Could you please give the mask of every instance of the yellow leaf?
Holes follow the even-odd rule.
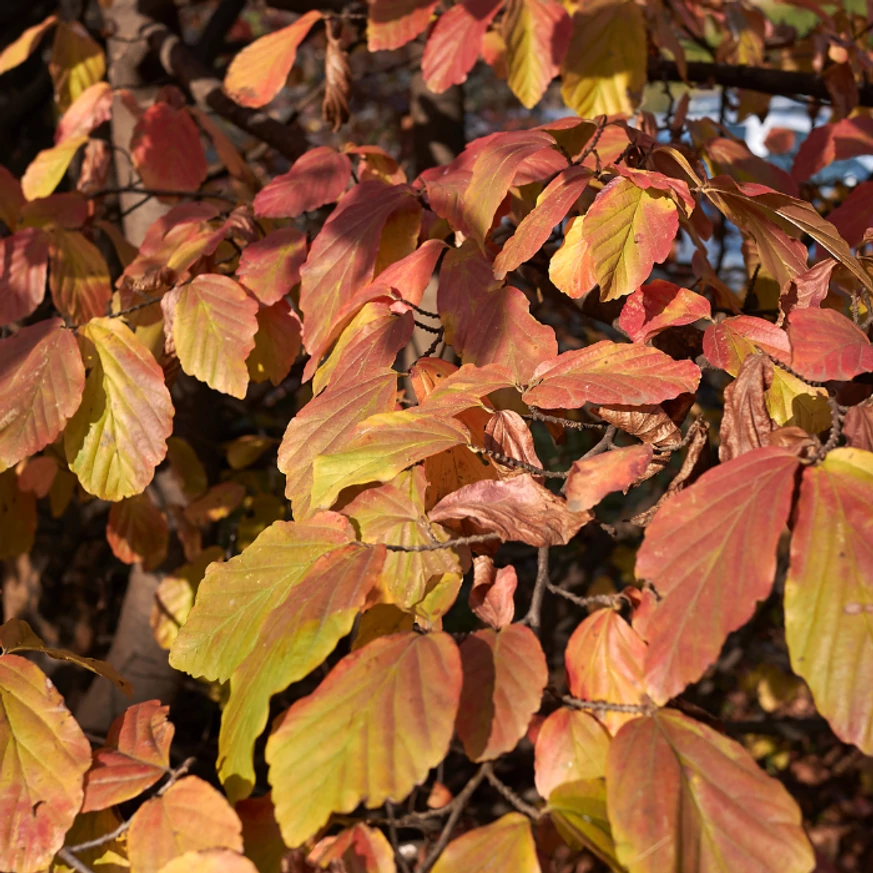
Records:
[[[47,197],[53,192],[64,176],[75,154],[88,140],[87,135],[69,139],[54,147],[40,151],[27,168],[22,179],[22,190],[27,200],[34,200],[38,198]]]
[[[23,63],[35,50],[46,31],[58,22],[58,16],[50,15],[39,24],[26,29],[19,37],[0,52],[0,75]]]
[[[90,87],[103,79],[106,71],[105,56],[101,47],[81,24],[75,21],[61,21],[55,33],[52,54],[49,64],[49,70],[54,84],[55,98],[61,112],[65,112],[76,99]]]

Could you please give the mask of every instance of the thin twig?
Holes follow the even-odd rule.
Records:
[[[608,712],[633,713],[643,715],[651,715],[656,709],[653,704],[631,704],[615,703],[603,700],[581,700],[570,695],[562,695],[559,699],[570,707],[581,710],[601,713]]]
[[[437,320],[440,318],[439,314],[422,308],[402,297],[399,297],[400,301],[421,315]]]
[[[426,552],[433,551],[489,541],[501,539],[501,535],[496,533],[485,533],[425,545],[411,546],[396,545],[392,544],[386,545],[386,549],[389,551],[413,553],[418,552]]]
[[[417,319],[414,322],[415,326],[424,331],[437,335],[440,340],[443,332],[443,327],[437,327],[425,324]]]
[[[87,195],[88,199],[96,199],[106,196],[122,194],[140,194],[150,197],[183,197],[191,199],[216,199],[231,203],[237,203],[236,198],[216,192],[206,191],[189,191],[174,189],[160,189],[142,188],[135,186],[122,186],[100,189]]]
[[[523,470],[534,475],[541,476],[547,478],[556,478],[567,479],[569,472],[555,472],[547,470],[517,459],[494,450],[482,447],[471,446],[470,449],[474,452],[480,454],[484,454],[492,458],[501,464]]]
[[[491,763],[484,763],[469,781],[453,802],[453,809],[441,832],[437,841],[426,858],[417,869],[416,873],[428,873],[437,861],[450,840],[452,833],[469,801],[478,786],[491,770]]]
[[[437,347],[444,337],[444,329],[440,328],[432,343],[425,351],[421,357],[431,357],[435,352]]]
[[[488,782],[518,811],[535,821],[539,820],[542,815],[541,811],[534,807],[528,804],[494,774],[493,770],[488,770],[485,775]]]
[[[543,413],[536,407],[530,407],[530,414],[521,416],[523,419],[559,424],[567,428],[582,430],[596,428],[604,428],[608,426],[606,422],[581,422],[563,417],[550,415]]]
[[[549,582],[549,546],[543,546],[538,549],[537,575],[530,606],[528,611],[521,623],[529,626],[538,635],[541,627],[541,612],[546,588]]]
[[[847,411],[847,407],[840,405],[834,395],[828,395],[828,404],[831,415],[831,425],[829,438],[814,455],[812,462],[817,464],[824,460],[828,453],[832,451],[838,444],[842,434],[843,423],[845,415]]]
[[[582,597],[573,594],[560,587],[549,582],[545,587],[552,593],[558,595],[564,598],[578,606],[585,608],[592,605],[614,606],[621,602],[627,602],[628,598],[624,593],[593,595]]]
[[[390,801],[386,801],[385,806],[388,819],[388,829],[390,842],[394,852],[397,868],[403,873],[411,873],[410,868],[400,850],[396,821],[393,805]]]
[[[62,848],[57,852],[57,857],[78,873],[96,873],[93,869],[77,858],[72,853],[69,848]]]
[[[65,847],[67,851],[78,854],[114,841],[124,834],[130,826],[130,819],[123,822],[113,831],[91,840],[72,846]]]
[[[593,448],[583,455],[581,459],[589,458],[608,451],[612,445],[615,436],[617,432],[617,428],[613,425],[609,425],[601,438]]]

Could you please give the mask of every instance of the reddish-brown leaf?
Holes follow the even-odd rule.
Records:
[[[474,560],[474,579],[468,601],[471,611],[484,623],[495,630],[501,630],[511,624],[514,614],[514,594],[518,583],[516,569],[511,565],[496,569],[490,556],[476,556]]]
[[[80,405],[85,382],[85,371],[74,334],[65,329],[60,319],[48,319],[23,328],[11,337],[0,340],[0,471],[7,469],[53,442]]]
[[[325,837],[317,844],[308,858],[308,862],[317,864],[322,868],[329,868],[332,862],[343,864],[345,869],[359,873],[396,873],[394,850],[387,838],[380,830],[359,823],[335,836]]]
[[[326,146],[320,146],[308,151],[294,163],[289,171],[272,179],[256,196],[254,202],[254,214],[263,218],[293,218],[339,199],[345,190],[351,177],[351,163],[347,155]]]
[[[489,25],[501,7],[504,0],[463,0],[441,15],[428,39],[422,60],[422,72],[428,88],[435,93],[442,93],[453,85],[462,84],[478,58],[482,39]]]
[[[855,186],[833,211],[829,213],[828,217],[836,229],[849,245],[855,247],[861,245],[866,230],[873,225],[873,181],[864,181]]]
[[[597,779],[605,776],[610,737],[604,726],[590,714],[573,708],[562,707],[551,714],[540,727],[535,743],[535,783],[540,796],[547,799],[555,788],[563,784],[580,780]]]
[[[13,469],[0,473],[0,522],[4,535],[0,542],[0,559],[6,559],[30,552],[33,546],[37,525],[37,514],[36,499],[33,493],[21,489],[18,475]]]
[[[841,313],[831,309],[796,309],[789,316],[788,336],[791,346],[791,366],[799,374],[815,381],[841,380],[847,381],[862,373],[873,371],[873,347],[865,333]]]
[[[19,213],[27,202],[22,191],[20,181],[4,166],[0,164],[0,218],[7,226],[12,233],[18,227]]]
[[[855,118],[846,118],[836,122],[816,127],[805,137],[799,148],[793,164],[792,175],[799,183],[806,180],[823,168],[836,161],[873,153],[873,119],[862,115]]]
[[[736,459],[706,472],[691,486],[668,500],[655,516],[637,555],[636,574],[654,585],[662,599],[633,626],[649,644],[646,661],[646,690],[657,703],[664,703],[702,675],[705,669],[715,660],[728,633],[741,627],[752,616],[757,602],[769,595],[776,569],[776,548],[789,514],[798,463],[795,453],[769,446],[751,451]]]
[[[301,336],[302,326],[299,318],[284,299],[268,307],[262,306],[257,313],[257,332],[255,336],[255,345],[246,361],[250,379],[257,384],[268,380],[277,387],[287,376],[301,349]]]
[[[592,174],[586,169],[573,164],[554,178],[539,196],[535,207],[519,224],[512,238],[508,240],[494,262],[493,269],[495,278],[503,279],[506,274],[534,256],[548,239],[555,226],[561,222],[588,184]]]
[[[805,273],[792,279],[788,286],[781,289],[779,305],[782,313],[787,314],[794,309],[803,309],[813,307],[819,307],[829,292],[831,275],[838,264],[833,258],[826,258],[813,266]]]
[[[720,428],[719,458],[722,464],[745,453],[768,444],[768,436],[776,427],[768,412],[766,393],[773,382],[773,366],[769,358],[763,355],[748,355],[740,366],[737,377],[724,391],[724,410]]]
[[[199,131],[187,110],[175,108],[168,103],[157,102],[146,110],[135,126],[131,140],[130,149],[132,160],[146,188],[196,191],[206,178],[208,169]]]
[[[94,752],[94,761],[85,778],[85,796],[82,812],[105,809],[138,796],[164,776],[170,765],[169,751],[175,728],[168,719],[169,706],[163,706],[156,699],[131,706],[112,723],[104,748]]]
[[[149,800],[138,809],[131,819],[128,834],[129,856],[132,868],[141,873],[157,873],[173,859],[188,852],[217,848],[226,848],[239,852],[243,851],[242,828],[239,818],[223,796],[206,782],[195,776],[187,776],[173,785],[164,793]]]
[[[0,327],[21,320],[32,314],[44,298],[48,263],[48,238],[40,228],[24,228],[0,241]]]
[[[710,315],[709,301],[701,295],[663,280],[656,280],[651,283],[644,285],[628,297],[618,321],[619,327],[629,336],[632,341],[646,343],[654,336],[670,327],[691,324],[701,319],[708,319]]]
[[[787,363],[791,360],[791,347],[787,333],[769,321],[752,316],[736,316],[708,327],[704,334],[703,343],[704,353],[710,364],[727,372],[733,376],[737,376],[740,365],[747,355],[755,353],[759,350],[779,361]]]
[[[604,420],[629,434],[637,437],[645,443],[656,446],[675,443],[681,440],[682,436],[673,418],[659,405],[624,406],[620,404],[600,405],[593,411]],[[679,421],[680,425],[685,415]]]
[[[588,511],[574,512],[569,509],[565,501],[535,481],[529,473],[501,481],[486,480],[465,486],[443,498],[429,513],[431,519],[453,527],[462,522],[480,532],[495,532],[505,541],[519,541],[538,547],[566,544],[592,516]]]
[[[399,48],[412,40],[426,29],[436,4],[436,0],[368,0],[369,12],[367,26],[368,51],[391,50]]]
[[[477,631],[466,638],[460,645],[463,680],[457,723],[458,734],[468,756],[474,761],[492,760],[511,751],[526,733],[531,717],[539,708],[548,677],[546,661],[539,641],[531,629],[521,624],[512,624],[500,631],[489,629]]]
[[[110,508],[107,530],[107,537],[110,547],[117,558],[127,564],[141,562],[145,570],[150,571],[162,563],[167,553],[169,534],[168,524],[166,516],[154,503],[147,492],[112,504]]]
[[[306,258],[307,248],[306,235],[292,226],[273,231],[260,240],[247,246],[240,257],[237,275],[239,282],[264,304],[269,307],[282,299],[300,280],[300,269]]]
[[[663,873],[667,871],[693,870],[697,873],[730,873],[740,870],[757,873],[779,870],[785,873],[809,873],[815,864],[812,849],[803,831],[801,811],[780,782],[767,776],[738,743],[674,710],[664,710],[653,716],[633,720],[621,730],[610,745],[606,777],[608,807],[618,859],[632,873]]]
[[[577,698],[589,700],[603,700],[618,704],[640,704],[645,693],[644,678],[644,664],[646,656],[646,644],[633,628],[613,609],[600,609],[589,616],[578,626],[568,641],[565,653],[565,662],[570,692]],[[635,718],[635,714],[616,711],[605,711],[596,715],[613,735],[627,722]]]
[[[542,463],[537,455],[531,430],[520,414],[512,410],[498,410],[491,417],[486,426],[484,444],[487,448],[536,467],[542,467]],[[492,459],[502,478],[511,478],[521,474],[521,470],[517,467],[502,464]]]
[[[580,407],[586,402],[612,404],[638,405],[658,403],[686,392],[696,392],[701,370],[689,360],[676,361],[659,350],[638,344],[618,343],[604,340],[584,348],[564,353],[538,366],[522,399],[530,406],[554,409],[568,409]]]
[[[873,404],[867,403],[861,405],[850,407],[845,416],[843,427],[843,433],[849,446],[873,452]]]
[[[643,477],[653,457],[653,448],[645,444],[619,449],[589,458],[575,461],[572,466],[563,490],[569,510],[577,512],[588,510],[597,505],[609,492],[618,491],[625,493],[635,482]]]

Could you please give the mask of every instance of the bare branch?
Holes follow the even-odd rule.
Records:
[[[415,546],[387,545],[386,547],[388,551],[404,552],[423,552],[434,551],[493,540],[498,540],[502,538],[498,533],[488,533],[484,534],[474,535],[431,544]]]
[[[487,781],[518,811],[535,821],[541,818],[542,812],[536,808],[528,804],[494,774],[493,769],[488,769],[485,774]]]
[[[530,606],[528,612],[520,622],[529,626],[535,633],[539,634],[541,623],[541,614],[543,601],[546,588],[549,583],[549,545],[538,548],[538,561],[537,576]]]

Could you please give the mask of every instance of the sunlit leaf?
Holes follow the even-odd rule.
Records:
[[[226,848],[238,852],[243,851],[242,830],[240,820],[226,800],[215,788],[196,776],[187,776],[174,784],[165,792],[145,802],[131,818],[128,836],[131,868],[139,873],[157,873],[172,860],[188,852],[217,848]]]
[[[866,116],[860,115],[852,118],[846,118],[827,124],[815,126],[801,142],[794,160],[792,175],[800,183],[835,161],[873,153],[873,120]]]
[[[55,32],[51,56],[48,67],[54,84],[55,100],[62,112],[66,111],[87,89],[104,78],[106,71],[106,63],[104,51],[100,45],[90,34],[83,24],[74,20],[61,20]]]
[[[199,587],[196,601],[171,650],[170,661],[174,668],[212,680],[226,681],[256,645],[260,629],[270,612],[287,598],[289,591],[301,582],[317,558],[356,539],[353,527],[344,517],[334,513],[324,513],[304,522],[276,522],[268,528],[242,553],[226,563],[210,565]]]
[[[237,273],[238,280],[263,304],[270,306],[282,299],[300,280],[300,268],[306,259],[307,247],[305,234],[293,227],[286,227],[272,231],[262,239],[247,246],[240,257]]]
[[[318,10],[310,10],[302,15],[291,25],[255,40],[236,55],[228,68],[224,83],[224,89],[235,102],[243,106],[256,108],[268,104],[283,87],[296,59],[297,49],[316,22],[323,17]]]
[[[638,344],[618,343],[604,340],[584,348],[564,353],[538,367],[523,398],[528,405],[555,409],[580,407],[586,402],[612,404],[638,405],[658,403],[686,392],[695,392],[700,378],[700,370],[692,361],[676,361],[659,350]]]
[[[169,532],[166,515],[158,508],[148,494],[144,493],[113,504],[110,509],[107,530],[107,537],[110,547],[117,558],[127,564],[142,563],[145,570],[151,570],[161,564],[166,556],[168,546]]]
[[[0,472],[41,450],[54,441],[79,406],[85,383],[85,372],[74,335],[65,329],[60,319],[48,319],[23,328],[13,335],[0,341]]]
[[[651,283],[644,285],[629,296],[622,310],[618,324],[634,342],[647,342],[657,334],[670,327],[690,324],[701,319],[708,319],[710,315],[709,301],[701,295],[663,280],[656,280]]]
[[[458,734],[468,756],[475,762],[491,760],[511,751],[525,734],[532,715],[540,708],[542,696],[548,679],[548,671],[541,645],[532,630],[522,624],[512,624],[500,631],[489,629],[477,631],[466,638],[460,645],[463,680],[457,723]]]
[[[494,873],[511,870],[515,873],[541,873],[529,819],[519,813],[512,812],[483,827],[472,829],[449,843],[433,867],[433,873],[455,873],[459,871],[480,871],[484,873]]]
[[[258,869],[252,861],[237,852],[227,848],[213,848],[197,851],[188,851],[176,857],[160,868],[159,873],[258,873]]]
[[[18,873],[39,873],[47,867],[58,850],[82,803],[83,793],[82,781],[91,759],[90,745],[52,683],[36,665],[17,655],[0,655],[0,746],[4,750],[0,762],[0,807],[0,867]]]
[[[816,861],[801,825],[801,812],[783,786],[762,772],[741,745],[674,710],[664,710],[651,717],[637,719],[624,726],[610,746],[607,773],[608,810],[618,857],[631,873],[666,873],[690,869],[703,873],[730,873],[739,869],[756,873],[810,873]]]
[[[873,634],[870,623],[873,612],[873,539],[873,454],[859,449],[839,448],[829,453],[822,464],[804,469],[785,591],[785,627],[793,670],[808,682],[818,711],[827,718],[837,736],[869,753],[873,746],[873,702],[866,691],[873,676]]]
[[[130,145],[131,158],[146,188],[186,191],[196,191],[206,178],[208,169],[199,130],[187,110],[176,108],[165,102],[156,102],[146,110],[135,126]]]
[[[113,92],[111,86],[105,82],[98,82],[85,90],[75,101],[64,114],[58,123],[55,132],[55,145],[59,144],[69,139],[88,135],[97,127],[110,119],[113,100]]]
[[[436,4],[436,0],[368,0],[367,38],[369,51],[392,50],[399,48],[414,39],[427,27]]]
[[[634,627],[648,643],[645,680],[647,693],[658,703],[664,703],[698,678],[717,657],[727,634],[743,625],[753,614],[756,604],[770,593],[776,570],[776,547],[789,515],[798,462],[794,454],[783,449],[770,447],[753,450],[734,460],[706,472],[694,484],[669,499],[653,518],[637,555],[636,570],[638,578],[651,581],[661,598],[649,613],[634,622]]]
[[[593,273],[593,265],[587,254],[587,243],[582,216],[575,216],[568,221],[562,245],[553,255],[549,264],[549,278],[557,288],[569,297],[576,299],[583,298],[596,286],[597,281]]]
[[[312,694],[296,702],[278,721],[268,741],[266,753],[277,818],[286,844],[295,847],[313,835],[327,820],[331,812],[351,812],[362,800],[370,808],[380,807],[386,800],[400,802],[445,755],[452,736],[461,687],[461,660],[452,637],[442,633],[425,634],[403,633],[377,639],[344,658]]]
[[[173,407],[160,366],[127,326],[117,318],[92,319],[80,333],[92,343],[96,351],[86,383],[82,403],[71,419],[65,432],[65,451],[70,468],[88,492],[107,500],[118,500],[141,492],[151,482],[155,468],[166,455],[166,440],[172,430]]]
[[[58,15],[49,15],[41,22],[28,28],[16,39],[7,45],[0,53],[0,75],[24,62],[36,49],[45,33],[58,22]]]
[[[153,785],[165,775],[170,765],[170,748],[175,728],[168,719],[169,708],[154,700],[132,705],[112,723],[104,748],[95,751],[93,764],[85,778],[85,797],[82,809],[86,812],[107,808],[136,797]]]
[[[111,835],[119,829],[122,820],[114,810],[107,809],[90,813],[80,813],[67,833],[65,841],[67,846],[98,841],[89,849],[81,850],[75,853],[76,858],[96,873],[129,873],[130,865],[127,856],[125,833],[110,840]],[[50,868],[50,873],[79,873],[56,856]]]
[[[563,706],[551,714],[540,727],[535,746],[535,777],[537,790],[542,797],[549,798],[556,787],[569,782],[601,778],[605,776],[610,737],[602,725],[589,713]]]
[[[832,309],[811,309],[795,309],[789,316],[788,338],[791,344],[791,367],[802,376],[817,381],[839,380],[848,381],[860,374],[873,371],[873,346],[865,333],[844,315]]]
[[[468,602],[469,607],[479,620],[495,630],[502,630],[512,623],[515,611],[514,602],[514,595],[518,582],[515,566],[509,565],[496,570],[491,557],[482,555],[474,558],[474,579]]]
[[[339,640],[350,632],[354,621],[383,569],[386,551],[383,546],[371,547],[351,543],[330,552],[315,562],[300,583],[289,590],[288,596],[267,615],[259,631],[256,646],[235,670],[230,681],[230,696],[223,713],[219,738],[218,773],[232,802],[249,795],[255,783],[253,751],[255,741],[267,725],[270,697],[306,676],[327,658]]]
[[[628,488],[644,475],[653,456],[653,451],[650,445],[638,445],[620,449],[587,459],[582,459],[574,462],[563,490],[570,511],[583,511],[593,508],[609,493],[615,491],[627,492]]]
[[[75,154],[87,142],[88,136],[80,136],[67,139],[57,145],[39,152],[26,169],[21,181],[23,194],[30,201],[50,195],[62,180]]]
[[[789,363],[791,358],[791,348],[788,336],[785,331],[768,321],[752,316],[735,316],[708,327],[704,334],[703,343],[704,353],[710,364],[726,371],[733,376],[737,376],[740,365],[747,355],[756,353],[760,350],[778,361]]]
[[[177,352],[183,371],[205,382],[214,389],[241,399],[245,397],[249,379],[246,359],[255,346],[258,305],[238,283],[226,276],[215,274],[201,274],[182,288],[174,311],[173,332]]]

